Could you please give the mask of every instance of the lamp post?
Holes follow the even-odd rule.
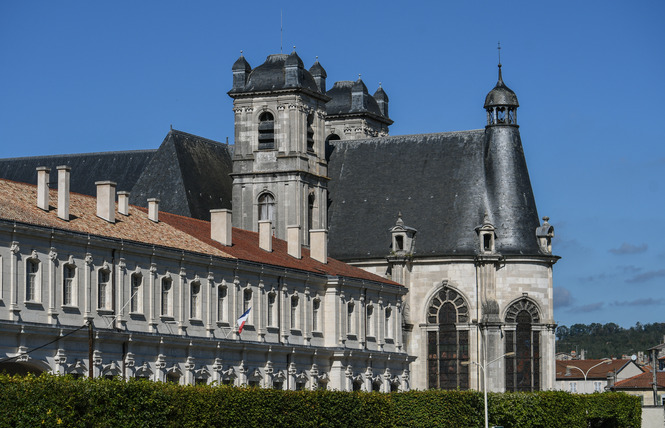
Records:
[[[487,373],[486,368],[491,364],[505,357],[510,356],[514,356],[516,352],[508,352],[490,361],[483,364],[473,361],[464,361],[460,363],[463,365],[475,364],[482,370],[483,374],[484,405],[484,414],[485,428],[489,428],[488,423],[488,409],[487,386]]]
[[[586,372],[577,366],[569,365],[565,366],[569,369],[576,369],[580,371],[583,374],[584,378],[584,393],[586,394],[587,375],[592,369],[599,366],[603,364],[607,364],[611,363],[611,359],[605,358],[607,359],[604,359],[599,363],[589,368]]]

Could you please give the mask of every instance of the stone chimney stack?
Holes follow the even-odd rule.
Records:
[[[321,229],[316,230],[312,229],[310,232],[310,256],[314,259],[322,263],[327,263],[328,252],[327,249],[327,230]]]
[[[118,213],[122,215],[127,216],[129,215],[128,210],[130,192],[126,191],[119,191],[118,193],[117,191],[118,203]]]
[[[212,239],[226,246],[232,246],[232,211],[227,209],[214,209],[210,210],[211,222],[210,221],[211,229],[211,239]]]
[[[152,221],[157,223],[159,220],[158,215],[159,217],[159,205],[160,199],[156,198],[150,198],[147,200],[148,204],[148,218]]]
[[[58,202],[57,207],[58,217],[68,222],[70,215],[70,175],[71,167],[64,165],[62,166],[57,166],[58,174]]]
[[[37,190],[37,206],[41,209],[47,211],[49,210],[49,186],[48,188],[50,168],[43,166],[36,168],[38,177]]]
[[[301,259],[302,257],[301,253],[300,234],[300,226],[287,226],[287,251],[289,255],[297,259]]]
[[[272,220],[260,220],[259,223],[259,247],[265,251],[272,252]]]
[[[115,223],[115,195],[117,183],[110,181],[99,181],[95,183],[97,187],[97,216],[111,223]]]

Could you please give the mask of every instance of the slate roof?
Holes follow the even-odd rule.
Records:
[[[339,81],[334,83],[333,87],[325,93],[332,99],[326,103],[327,116],[330,118],[337,116],[356,114],[368,114],[385,123],[392,125],[393,121],[383,115],[379,106],[375,98],[369,95],[368,91],[364,83],[360,79],[356,82],[348,81]],[[354,86],[361,88],[366,100],[366,105],[362,107],[354,106],[352,100],[352,94]],[[381,90],[384,96],[386,91]]]
[[[652,390],[653,380],[653,372],[646,372],[641,374],[615,383],[615,385],[611,388],[614,390],[637,390],[635,389],[643,390],[645,389]],[[665,389],[665,372],[656,372],[657,389]]]
[[[539,222],[525,161],[515,162],[516,170],[510,178],[515,182],[513,193],[520,196],[517,202],[495,190],[501,183],[494,184],[487,177],[489,167],[486,162],[487,143],[485,129],[456,132],[385,137],[362,140],[332,141],[333,150],[329,163],[329,225],[330,253],[343,260],[351,260],[384,257],[389,254],[391,240],[388,229],[394,226],[400,211],[405,225],[417,229],[415,251],[417,256],[474,255],[479,247],[476,227],[482,224],[486,212],[496,228],[496,250],[503,254],[519,254],[542,255],[535,234]],[[512,142],[521,149],[521,141]]]
[[[234,96],[235,94],[260,92],[280,90],[298,88],[303,89],[314,95],[323,96],[320,92],[313,77],[309,71],[305,69],[302,61],[297,54],[294,52],[289,55],[285,54],[275,54],[269,55],[264,63],[258,66],[250,72],[245,85],[243,89],[234,88],[229,91],[229,95]],[[291,83],[287,82],[285,67],[289,65],[297,69],[297,83]]]
[[[574,369],[567,370],[567,366],[572,366],[577,367],[585,372],[591,369],[587,374],[587,380],[607,380],[607,374],[610,372],[619,372],[624,369],[627,365],[632,363],[632,359],[618,359],[612,360],[608,363],[603,363],[592,369],[592,367],[602,362],[602,359],[589,359],[585,360],[570,360],[566,361],[556,360],[556,380],[584,380],[584,374],[578,370]]]
[[[54,187],[57,183],[57,166],[67,165],[72,167],[72,173],[70,177],[70,191],[90,195],[96,195],[95,181],[111,180],[117,182],[117,190],[130,190],[157,150],[148,150],[126,151],[95,153],[26,157],[0,159],[0,178],[33,184],[37,184],[37,175],[35,171],[37,167],[44,166],[51,168],[50,177],[50,182]]]
[[[287,254],[287,242],[273,238],[273,252],[266,252],[258,247],[258,233],[233,228],[233,246],[224,246],[210,238],[210,222],[159,211],[159,223],[148,220],[147,209],[130,205],[128,217],[116,213],[116,223],[110,223],[96,216],[96,198],[75,193],[70,193],[70,221],[65,221],[57,218],[57,189],[50,189],[50,208],[48,212],[37,207],[37,190],[35,185],[0,179],[0,220],[9,221],[56,229],[158,246],[178,249],[221,257],[260,263],[319,274],[351,278],[399,286],[399,284],[341,262],[332,258],[328,258],[328,263],[324,264],[312,259],[307,248],[302,248],[302,259],[295,259]]]
[[[167,212],[206,220],[210,219],[209,209],[231,208],[232,194],[232,180],[229,174],[232,172],[232,146],[176,130],[171,130],[149,163],[145,168],[131,190],[130,203],[146,207],[148,198],[160,198],[160,208]],[[78,170],[72,169],[72,177]]]

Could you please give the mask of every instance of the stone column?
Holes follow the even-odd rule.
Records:
[[[18,266],[18,261],[20,257],[20,248],[17,241],[12,241],[10,248],[11,255],[10,258],[10,308],[9,306],[11,320],[16,320],[20,311],[18,304]]]
[[[116,281],[115,281],[117,289],[116,318],[117,325],[124,327],[126,323],[125,314],[127,301],[125,295],[125,286],[126,268],[125,259],[121,257],[118,262],[116,272],[117,272]],[[114,275],[113,271],[110,275]]]
[[[84,318],[89,321],[93,319],[92,310],[92,286],[91,282],[92,268],[92,263],[93,261],[91,253],[86,253],[84,261],[84,307],[85,305],[84,314]]]
[[[178,314],[178,327],[180,335],[185,335],[187,327],[185,323],[186,306],[187,298],[186,275],[186,271],[184,267],[181,267],[179,273],[178,293],[180,302]]]
[[[148,283],[149,289],[149,332],[156,332],[157,327],[156,314],[158,311],[158,301],[161,301],[161,293],[156,290],[157,285],[156,282],[156,273],[157,269],[155,263],[151,263],[149,270],[149,279]]]

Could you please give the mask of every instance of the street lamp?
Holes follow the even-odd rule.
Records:
[[[464,361],[460,364],[467,366],[470,364],[474,364],[478,366],[482,370],[483,374],[484,405],[484,414],[485,428],[489,428],[488,423],[488,409],[487,386],[487,375],[486,368],[491,364],[505,357],[515,356],[515,352],[508,352],[503,355],[483,364],[473,361]]]
[[[589,370],[584,371],[580,368],[576,366],[571,365],[567,365],[566,368],[569,369],[576,369],[580,371],[583,374],[584,378],[584,393],[586,394],[587,375],[592,369],[603,364],[607,364],[611,363],[612,359],[606,358],[602,360],[602,361],[588,369]]]

